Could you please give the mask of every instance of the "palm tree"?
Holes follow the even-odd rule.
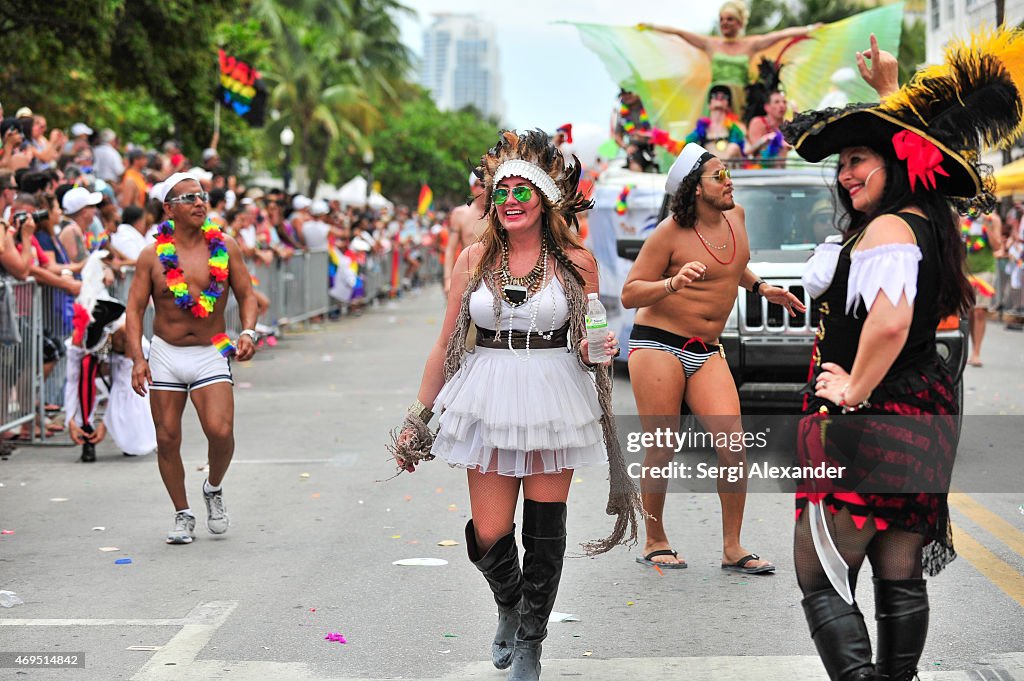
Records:
[[[411,61],[408,49],[400,42],[398,26],[390,13],[409,10],[395,0],[254,0],[252,13],[263,22],[275,44],[271,68],[263,75],[270,84],[270,104],[282,114],[267,130],[273,141],[281,130],[286,124],[296,132],[298,157],[309,167],[310,181],[308,191],[312,196],[323,176],[330,146],[344,140],[363,150],[368,148],[367,138],[380,120],[379,103],[394,103]]]

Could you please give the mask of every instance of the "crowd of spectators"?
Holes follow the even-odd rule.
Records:
[[[216,135],[197,161],[188,158],[177,141],[168,141],[158,149],[145,148],[120,138],[114,129],[95,130],[84,122],[76,122],[67,129],[49,129],[46,118],[24,107],[8,118],[0,105],[0,229],[0,276],[5,283],[32,278],[41,289],[45,371],[47,375],[63,360],[65,339],[70,332],[73,300],[81,289],[80,272],[91,252],[107,250],[108,284],[129,275],[143,248],[153,242],[158,224],[164,219],[162,205],[157,198],[160,182],[176,171],[191,173],[209,196],[210,217],[237,240],[254,273],[272,271],[298,254],[327,251],[330,263],[329,279],[322,283],[331,294],[333,319],[347,310],[359,311],[372,297],[401,295],[402,291],[420,284],[422,263],[443,253],[444,215],[411,215],[408,208],[372,210],[246,184],[228,170],[218,153]],[[387,269],[386,286],[367,290],[366,276],[370,268]],[[261,326],[266,333],[276,330],[267,297],[261,296]],[[53,420],[35,427],[60,430],[60,422]],[[31,435],[25,427],[15,435]]]

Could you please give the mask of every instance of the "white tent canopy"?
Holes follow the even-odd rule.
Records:
[[[358,175],[340,187],[335,198],[344,206],[366,207],[367,203],[367,182],[365,178]],[[374,191],[369,198],[369,206],[374,209],[393,208],[394,204],[379,193]]]

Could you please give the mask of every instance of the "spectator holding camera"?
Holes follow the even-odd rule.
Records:
[[[2,148],[0,148],[0,169],[8,169],[12,172],[29,166],[33,158],[32,152],[28,147],[23,123],[18,119],[3,119],[0,123],[0,138],[2,138]]]
[[[101,192],[92,192],[84,187],[76,186],[69,190],[64,194],[61,202],[64,213],[70,220],[60,234],[60,239],[72,263],[84,262],[89,253],[86,243],[86,235],[89,231],[96,214],[96,208],[103,199]]]

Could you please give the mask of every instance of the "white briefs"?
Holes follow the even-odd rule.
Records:
[[[155,335],[150,346],[149,363],[152,379],[151,390],[187,392],[216,383],[225,382],[233,384],[229,362],[212,344],[201,346],[173,346]]]

